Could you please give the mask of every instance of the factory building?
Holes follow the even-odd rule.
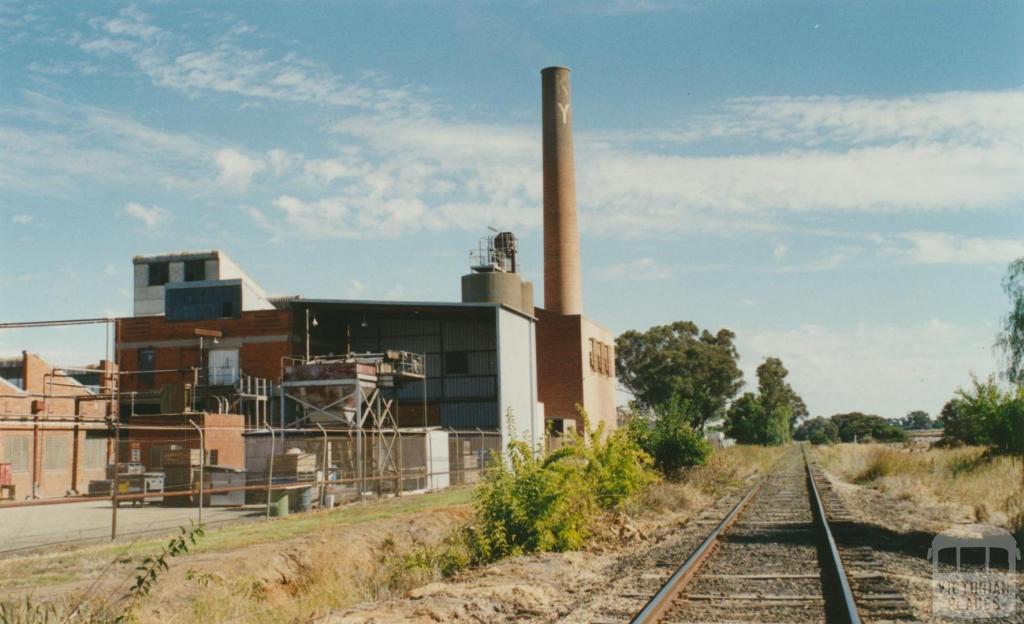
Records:
[[[91,368],[63,368],[53,366],[35,354],[23,352],[22,357],[0,360],[0,500],[51,497],[85,491],[90,480],[103,478],[108,461],[112,454],[112,440],[109,423],[113,413],[108,391],[114,380],[114,366],[107,361]]]
[[[180,397],[176,407],[211,411],[220,409],[214,402],[227,398],[227,410],[242,413],[248,429],[255,429],[267,422],[275,426],[291,426],[303,417],[294,403],[278,401],[279,387],[286,365],[292,360],[395,351],[413,352],[424,357],[425,379],[393,389],[396,422],[401,427],[441,427],[455,429],[501,431],[540,446],[544,432],[542,406],[538,404],[535,319],[532,315],[532,287],[512,271],[502,271],[502,276],[515,285],[515,296],[500,302],[474,280],[483,266],[479,261],[462,285],[469,288],[463,302],[388,302],[290,298],[271,299],[233,263],[226,279],[212,279],[231,261],[220,251],[135,257],[136,316],[120,320],[115,343],[123,370],[121,415],[128,419],[169,413],[168,394]],[[163,278],[166,264],[171,277],[183,276],[184,281],[163,283],[163,303],[155,301],[153,271]],[[188,266],[208,266],[202,279],[188,281]],[[257,293],[259,297],[247,298],[246,292]]]

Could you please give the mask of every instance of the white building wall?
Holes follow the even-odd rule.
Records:
[[[498,336],[498,394],[501,418],[502,448],[506,448],[512,436],[529,444],[533,449],[538,450],[542,448],[544,431],[543,415],[537,402],[537,382],[534,325],[533,320],[501,308],[497,308]],[[512,414],[511,431],[506,416],[510,409]]]
[[[163,314],[164,309],[164,286],[148,286],[148,264],[134,264],[133,269],[133,284],[134,290],[133,303],[133,316],[142,316]]]
[[[274,309],[265,291],[243,271],[222,251],[191,253],[143,257],[141,264],[134,264],[133,280],[134,286],[134,299],[133,316],[160,315],[165,313],[165,286],[148,286],[148,267],[150,261],[169,260],[168,283],[184,283],[184,264],[186,260],[205,258],[205,281],[240,279],[242,283],[242,311]]]

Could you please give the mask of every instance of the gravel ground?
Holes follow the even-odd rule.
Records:
[[[664,622],[764,622],[815,623],[828,621],[818,556],[818,549],[802,457],[799,452],[790,452],[783,460],[777,471],[769,476],[763,488],[754,498],[689,585]]]
[[[954,524],[963,524],[963,519],[950,520],[948,507],[921,505],[887,495],[874,489],[849,483],[826,471],[822,471],[823,479],[828,481],[834,494],[842,506],[830,505],[830,516],[835,511],[840,517],[836,537],[845,561],[854,563],[867,557],[865,551],[869,550],[874,569],[884,574],[886,580],[910,603],[915,621],[931,623],[955,621],[934,617],[932,610],[933,599],[932,568],[927,556],[934,535]],[[1015,613],[1010,618],[989,618],[972,621],[987,624],[1024,623],[1024,578],[1019,561],[1016,577],[1017,592]]]

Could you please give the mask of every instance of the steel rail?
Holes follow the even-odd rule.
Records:
[[[633,618],[630,624],[647,624],[656,622],[669,608],[675,598],[695,575],[699,568],[713,552],[720,535],[730,527],[752,498],[760,491],[766,480],[762,479],[735,505],[725,518],[720,522],[659,590]]]
[[[750,490],[740,502],[736,504],[725,518],[719,523],[659,590],[631,620],[631,624],[653,624],[668,611],[674,600],[696,574],[703,563],[710,557],[720,536],[734,524],[736,519],[765,483],[766,479],[762,480]],[[829,557],[829,564],[835,574],[843,598],[842,611],[843,621],[849,624],[862,624],[848,579],[824,510],[813,476],[813,471],[804,446],[801,450],[805,465],[812,510],[816,522],[826,539]]]
[[[802,450],[806,468],[808,487],[811,495],[812,511],[820,529],[826,538],[829,557],[829,563],[834,572],[843,598],[842,613],[844,620],[850,624],[861,624],[861,620],[848,578],[833,535],[814,479],[812,467],[806,451],[806,447],[802,445]]]

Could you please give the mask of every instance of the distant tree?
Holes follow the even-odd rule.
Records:
[[[808,415],[808,411],[803,400],[786,381],[788,371],[779,358],[769,357],[757,368],[758,386],[759,397],[767,413],[775,412],[782,408],[787,408],[790,416],[790,420],[787,425],[791,433],[795,428],[797,420]]]
[[[728,403],[742,387],[742,372],[737,364],[739,356],[734,343],[735,333],[723,328],[716,335],[700,329],[690,321],[679,321],[668,325],[656,326],[642,332],[629,330],[616,338],[616,363],[618,379],[635,397],[640,404],[649,407],[666,404],[672,400],[679,400],[691,406],[692,426],[702,430],[706,421],[722,416]]]
[[[899,427],[876,415],[869,415],[858,412],[852,412],[843,414],[837,414],[830,417],[837,426],[840,440],[844,442],[861,442],[874,441],[891,442],[902,441],[906,439],[906,433]]]
[[[920,410],[916,410],[908,413],[905,417],[901,419],[895,424],[906,430],[921,430],[933,428],[935,421],[932,420],[927,412]]]
[[[1004,319],[1004,328],[997,340],[997,345],[1003,353],[1006,366],[1005,375],[1008,381],[1018,386],[1024,386],[1024,258],[1019,258],[1011,263],[1002,283],[1003,288],[1010,300],[1010,311]]]
[[[725,434],[743,444],[777,445],[787,443],[791,437],[789,428],[791,420],[790,406],[783,404],[769,409],[759,396],[749,392],[744,394],[732,403],[727,413],[725,424]]]
[[[839,441],[839,431],[837,426],[833,420],[825,417],[818,416],[818,417],[803,421],[794,431],[793,438],[799,441],[808,441],[813,444],[817,445],[826,444],[831,444]]]

